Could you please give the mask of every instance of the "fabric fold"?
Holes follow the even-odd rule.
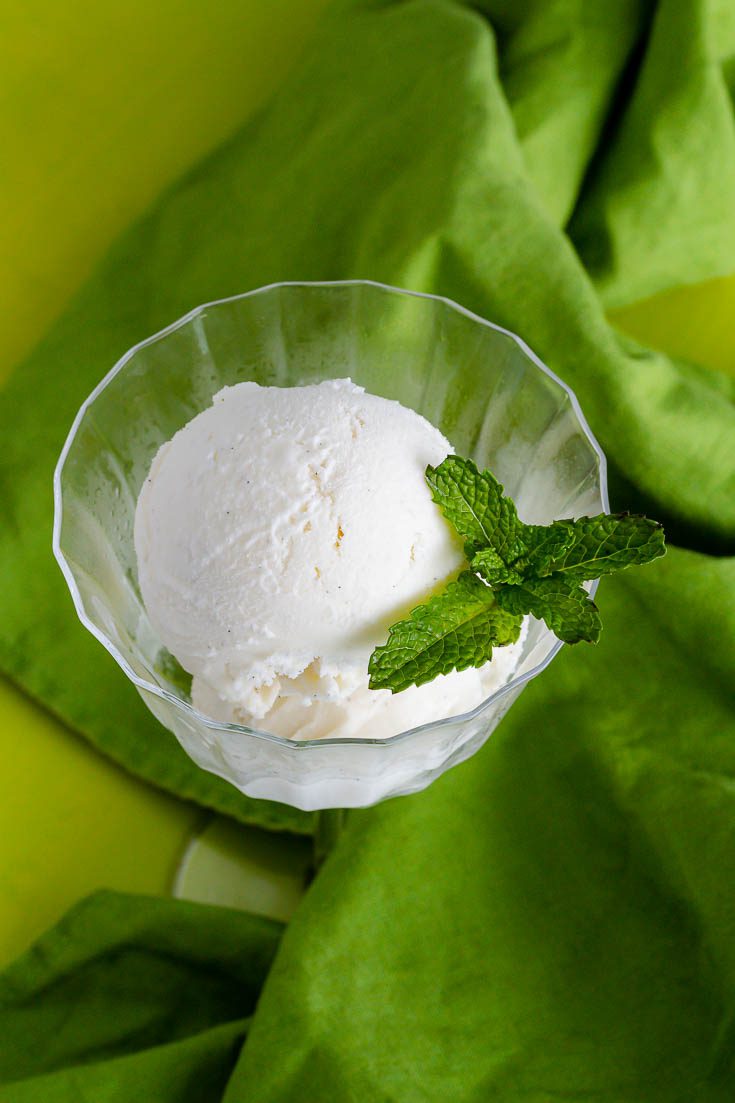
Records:
[[[620,307],[675,285],[686,285],[735,272],[735,142],[732,94],[727,75],[735,56],[735,8],[718,0],[658,0],[648,43],[626,100],[594,165],[570,226],[570,235],[607,308]]]
[[[163,1064],[189,1054],[195,1067],[207,1045],[200,1040],[187,1049],[188,1040],[215,1028],[227,1027],[211,1041],[227,1053],[244,1030],[243,1020],[252,1014],[283,929],[279,923],[233,910],[174,900],[102,891],[83,900],[0,975],[0,1085],[127,1057],[136,1058],[124,1068],[134,1074],[140,1053],[180,1043],[184,1048],[160,1053]],[[71,1092],[76,1074],[52,1082]],[[79,1077],[79,1083],[94,1083],[98,1073]],[[144,1059],[154,1072],[156,1054]]]
[[[574,210],[591,163],[604,141],[609,122],[627,91],[644,43],[652,5],[644,0],[596,3],[593,8],[582,0],[551,0],[514,5],[500,0],[484,0],[478,6],[489,19],[498,40],[500,77],[512,114],[529,177],[551,221],[563,227]]]
[[[220,1025],[190,1037],[98,1063],[60,1069],[55,1072],[2,1085],[3,1103],[130,1103],[139,1100],[164,1103],[219,1103],[246,1033],[248,1019]]]

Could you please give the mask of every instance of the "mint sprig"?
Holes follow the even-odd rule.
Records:
[[[490,471],[480,471],[473,461],[450,455],[437,467],[427,466],[426,478],[434,500],[463,541],[469,566],[444,591],[411,611],[407,618],[390,627],[387,643],[375,649],[369,661],[370,688],[399,692],[412,684],[421,685],[441,674],[485,664],[491,657],[493,648],[517,641],[524,615],[530,614],[543,621],[563,642],[597,642],[601,629],[600,614],[581,583],[638,564],[646,563],[666,553],[663,530],[655,520],[623,513],[556,521],[547,526],[527,525],[519,519],[514,503]]]

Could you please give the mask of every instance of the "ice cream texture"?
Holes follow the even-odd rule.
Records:
[[[193,677],[192,702],[204,715],[295,739],[386,738],[408,728],[472,709],[509,678],[517,665],[522,642],[495,651],[491,664],[453,673],[396,694],[368,689],[367,662],[373,648],[385,640],[389,626],[453,577],[464,563],[462,546],[432,500],[424,475],[427,464],[437,465],[453,450],[444,436],[423,417],[395,401],[369,394],[346,378],[297,387],[281,388],[243,382],[219,391],[211,403],[158,450],[139,496],[135,519],[135,541],[140,589],[151,624],[168,650]]]

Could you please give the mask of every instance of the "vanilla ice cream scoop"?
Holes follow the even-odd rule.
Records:
[[[140,587],[151,623],[167,648],[194,677],[192,693],[195,706],[215,719],[242,723],[293,738],[386,737],[408,727],[472,708],[512,675],[521,643],[497,650],[493,662],[481,669],[454,673],[397,695],[367,689],[367,662],[373,648],[385,640],[389,626],[447,582],[464,563],[463,548],[431,498],[424,476],[427,464],[438,465],[452,449],[443,435],[421,416],[397,403],[369,394],[346,379],[293,388],[262,387],[248,381],[227,388],[158,451],[139,497],[134,523]]]

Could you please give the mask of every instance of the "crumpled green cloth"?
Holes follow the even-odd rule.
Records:
[[[133,1103],[199,1103],[219,1099],[230,1075],[281,934],[280,923],[223,908],[102,891],[84,900],[0,977],[0,1099],[5,1103],[36,1101],[47,1103],[105,1103],[129,1099]]]
[[[162,785],[247,820],[260,814],[187,766],[165,735],[145,720],[116,669],[79,627],[49,554],[50,470],[76,406],[123,349],[200,302],[280,279],[370,278],[441,293],[516,331],[573,387],[610,460],[614,505],[649,509],[679,545],[655,565],[601,583],[602,640],[597,648],[569,648],[527,689],[483,751],[423,792],[356,815],[286,931],[228,1086],[213,1076],[209,1098],[238,1103],[389,1101],[664,1103],[731,1103],[735,1087],[735,561],[723,555],[735,546],[735,397],[732,381],[641,347],[609,327],[603,308],[735,269],[735,129],[731,91],[735,60],[735,10],[728,0],[599,0],[490,0],[472,7],[448,0],[360,1],[334,7],[277,99],[254,121],[183,181],[113,251],[110,258],[0,396],[0,478],[11,521],[0,535],[0,572],[6,596],[0,650],[3,668],[115,758]],[[161,1078],[149,1098],[178,1101],[177,1088]],[[17,1099],[57,1099],[19,1079]],[[94,1074],[113,1085],[119,1058],[113,1054]],[[137,1099],[123,1088],[81,1098]],[[30,1020],[40,1056],[46,1043],[39,1019]],[[305,826],[269,808],[272,824]],[[47,1075],[41,1057],[21,1075]],[[98,1014],[116,1015],[116,990]]]

